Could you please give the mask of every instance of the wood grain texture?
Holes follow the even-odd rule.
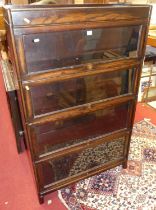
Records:
[[[38,33],[38,31],[42,31],[40,32],[45,33],[55,31],[60,31],[77,30],[83,29],[98,28],[105,28],[121,26],[125,26],[140,25],[146,24],[147,20],[148,19],[136,19],[135,21],[131,20],[120,20],[116,22],[115,21],[111,21],[91,22],[84,22],[73,24],[68,23],[63,24],[45,25],[31,25],[30,27],[24,26],[19,26],[15,27],[14,32],[15,35],[22,35],[23,33],[26,35],[33,33]]]
[[[88,178],[97,174],[99,174],[105,171],[120,165],[124,162],[124,158],[122,158],[122,159],[114,161],[111,165],[108,163],[103,166],[96,168],[94,168],[78,175],[74,177],[74,176],[69,179],[66,179],[61,181],[57,183],[53,183],[52,185],[47,187],[47,189],[45,189],[45,188],[40,191],[40,195],[42,196],[48,194],[57,190],[61,188],[63,188],[70,185],[75,183],[81,180]]]
[[[99,110],[105,107],[107,107],[118,104],[123,103],[128,101],[133,100],[137,97],[136,96],[132,94],[127,94],[127,95],[119,97],[115,97],[112,99],[102,100],[101,102],[97,103],[92,103],[80,106],[76,107],[78,108],[69,109],[68,111],[64,111],[59,113],[50,114],[46,115],[42,115],[36,118],[29,121],[29,120],[27,121],[29,126],[36,125],[40,125],[48,122],[52,122],[58,120],[65,119],[69,117],[72,117],[77,116],[81,114],[85,114],[94,111]]]
[[[4,19],[2,7],[0,7],[0,30],[5,30],[4,21]]]
[[[40,25],[61,24],[68,23],[72,24],[84,22],[97,22],[114,21],[116,22],[126,20],[126,21],[131,20],[146,19],[149,13],[149,11],[148,6],[139,6],[140,12],[138,15],[138,8],[137,6],[132,8],[127,6],[114,7],[101,5],[99,8],[96,8],[96,5],[84,5],[86,6],[74,5],[68,6],[68,8],[64,7],[63,9],[57,5],[58,6],[54,5],[55,6],[37,6],[39,7],[30,6],[20,7],[10,6],[6,7],[12,9],[12,18],[14,26],[23,26]],[[33,10],[33,13],[29,13],[30,10]],[[44,9],[44,12],[42,12],[42,9]]]
[[[92,67],[93,68],[89,69],[90,64],[86,64],[76,67],[58,69],[53,71],[51,71],[44,73],[40,73],[29,75],[24,76],[22,81],[23,85],[24,86],[28,85],[29,86],[33,86],[45,83],[47,84],[58,80],[58,76],[60,81],[73,78],[76,78],[89,75],[93,75],[103,73],[116,71],[124,69],[136,67],[138,66],[140,62],[136,59],[135,58],[133,59],[121,59],[110,62],[94,62],[92,65],[91,63]]]
[[[7,6],[4,15],[6,20],[9,24],[7,29],[10,37],[9,45],[12,50],[11,60],[13,60],[15,71],[18,77],[20,106],[24,128],[26,133],[26,137],[38,192],[39,200],[42,204],[44,195],[79,180],[104,171],[120,164],[126,166],[133,123],[137,98],[137,94],[142,64],[143,60],[151,7],[142,5],[129,6],[91,5],[87,5],[43,6]],[[53,96],[54,87],[50,91],[50,85],[56,82],[63,82],[95,75],[97,77],[101,74],[107,75],[108,72],[115,74],[123,69],[130,69],[135,68],[134,74],[131,81],[124,80],[128,84],[126,94],[122,94],[118,96],[94,101],[87,103],[83,103],[74,107],[70,107],[63,110],[59,107],[56,112],[47,112],[34,116],[34,109],[32,105],[32,96],[31,89],[44,86],[49,88],[36,93],[36,97],[41,97],[45,90],[46,100]],[[95,60],[101,54],[100,48],[94,49],[93,57],[87,54],[82,63],[78,64],[72,63],[73,56],[68,56],[66,60],[64,58],[71,43],[70,40],[66,49],[64,39],[60,47],[61,51],[57,51],[61,58],[60,60],[62,67],[58,61],[58,68],[56,68],[57,59],[51,62],[52,57],[48,57],[53,51],[51,47],[45,47],[46,39],[39,45],[32,45],[33,38],[40,37],[34,41],[39,41],[44,37],[48,37],[52,42],[53,32],[59,32],[56,37],[63,32],[90,29],[103,29],[108,30],[117,28],[127,27],[133,26],[133,30],[131,30],[131,37],[128,41],[122,40],[119,47],[126,53],[119,58],[117,57],[113,60],[109,60],[105,61],[101,59]],[[73,165],[78,152],[99,146],[106,142],[110,143],[116,137],[120,137],[125,138],[123,149],[122,156],[116,160],[105,164],[90,168],[82,173],[81,172],[74,176],[65,176],[61,179],[59,175],[56,181],[51,176],[51,168],[53,164],[55,165],[57,161],[66,161],[66,154]],[[124,116],[128,116],[123,127],[117,129],[96,137],[92,138],[88,138],[78,143],[72,144],[64,146],[60,148],[51,149],[52,144],[50,137],[43,137],[39,139],[42,143],[42,145],[38,142],[38,137],[59,129],[62,134],[69,124],[74,120],[72,125],[76,125],[85,123],[95,121],[97,118],[101,120],[100,116],[107,117],[106,111],[111,114],[112,124],[113,127],[113,120],[117,114],[117,110],[121,111],[124,106],[126,107]],[[76,53],[72,45],[70,48],[75,56],[80,54],[84,55],[82,48],[78,47]],[[51,137],[56,143],[55,147],[64,140]],[[66,93],[65,95],[69,102],[73,99],[73,95]],[[81,36],[77,38],[81,43],[85,43],[81,31]],[[110,38],[109,43],[113,44],[113,39],[110,33]],[[78,97],[82,91],[79,84]],[[69,139],[65,139],[63,143],[69,143]],[[46,65],[47,69],[37,68]],[[100,47],[105,40],[101,39]],[[125,74],[130,76],[129,70]],[[122,45],[123,41],[125,41],[126,45]],[[76,129],[82,129],[80,125]],[[109,44],[108,49],[112,51]],[[133,54],[133,58],[128,55]],[[35,54],[38,55],[35,60]],[[43,94],[42,101],[45,96]],[[131,85],[133,86],[130,92]],[[49,148],[46,148],[49,143]],[[106,129],[106,122],[104,126]],[[38,48],[39,50],[33,50]],[[105,51],[103,53],[109,53]]]
[[[109,142],[110,140],[117,139],[124,136],[125,137],[127,138],[129,136],[129,132],[132,131],[125,128],[111,133],[112,134],[107,134],[100,137],[89,139],[86,142],[80,143],[75,146],[71,147],[71,146],[55,152],[52,152],[46,155],[40,156],[42,157],[35,156],[35,163],[36,165],[57,157],[60,157],[64,155],[68,155],[70,151],[72,153],[77,152],[83,149],[88,148],[88,145],[93,146],[93,147],[103,143],[104,142]],[[34,141],[33,143],[35,148],[36,143],[35,139],[32,140]],[[127,153],[127,151],[124,151],[125,156]],[[125,140],[125,144],[127,144],[127,140]]]

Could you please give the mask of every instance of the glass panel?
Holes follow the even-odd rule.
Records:
[[[140,26],[127,26],[129,27],[106,28],[102,28],[86,30],[78,30],[55,32],[39,34],[32,34],[23,36],[25,50],[26,62],[28,72],[34,72],[71,66],[101,60],[105,61],[117,59],[125,57],[137,57],[137,52],[139,36]]]
[[[104,99],[113,97],[133,92],[132,88],[133,84],[134,70],[130,69],[131,70],[124,70],[116,72],[110,72],[96,75],[88,76],[81,78],[77,78],[64,81],[59,81],[49,84],[37,86],[31,88],[32,106],[34,115],[38,115],[46,113],[64,109],[75,106]]]
[[[41,165],[38,166],[38,170],[41,175],[39,176],[43,178],[42,182],[44,186],[60,180],[74,175],[78,175],[80,173],[93,168],[104,165],[107,163],[112,162],[119,159],[123,157],[124,145],[125,141],[125,137],[123,137],[107,142],[106,142],[93,148],[88,148],[65,156],[59,157],[56,159],[51,160],[46,162]]]
[[[68,119],[58,121],[40,126],[35,126],[36,139],[37,143],[35,146],[36,153],[40,155],[60,149],[68,146],[77,144],[85,141],[89,139],[97,137],[117,130],[122,129],[127,127],[128,111],[128,104],[124,104],[113,107],[107,108],[102,110],[98,110],[94,112],[87,114]]]

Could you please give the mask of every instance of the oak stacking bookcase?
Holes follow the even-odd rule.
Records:
[[[14,79],[17,87],[18,97],[24,130],[31,161],[40,203],[44,203],[44,196],[49,193],[83,179],[120,165],[126,168],[129,148],[137,100],[138,89],[144,55],[151,9],[149,5],[74,5],[34,6],[30,5],[22,6],[11,6],[9,5],[4,7],[4,15],[6,24],[8,45],[10,58],[14,71]]]

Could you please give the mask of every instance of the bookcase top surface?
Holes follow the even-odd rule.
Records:
[[[17,10],[29,10],[34,9],[32,10],[45,9],[53,9],[57,8],[62,9],[66,8],[70,9],[70,8],[74,9],[79,8],[87,8],[85,9],[94,8],[104,8],[108,9],[127,8],[137,8],[139,9],[144,8],[148,8],[152,7],[151,5],[139,4],[107,4],[65,4],[67,5],[63,4],[57,5],[58,4],[55,4],[51,5],[6,5],[5,4],[4,9]]]

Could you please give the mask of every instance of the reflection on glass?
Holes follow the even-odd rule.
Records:
[[[132,93],[133,82],[134,78],[134,70],[130,69],[131,70],[123,70],[88,76],[82,78],[78,78],[62,81],[55,82],[51,84],[46,84],[31,88],[32,105],[33,107],[34,115],[38,115],[46,113],[64,109],[75,106],[104,99],[113,97],[128,93]]]
[[[122,58],[125,57],[137,57],[137,52],[139,36],[140,26],[131,26],[127,27],[107,28],[102,28],[86,30],[77,30],[57,32],[38,34],[24,35],[24,44],[26,59],[26,63],[28,72],[34,72],[71,66],[90,62],[95,61],[103,60],[104,61]],[[37,42],[34,40],[38,40]],[[44,47],[44,51],[42,50]]]
[[[42,174],[44,186],[60,180],[74,175],[78,175],[80,173],[93,168],[104,165],[105,164],[119,159],[123,157],[124,146],[125,138],[123,137],[112,141],[106,142],[93,148],[88,148],[84,150],[63,156],[59,158],[52,160],[46,162],[41,165],[40,165],[39,169]]]
[[[35,131],[37,140],[37,147],[35,147],[37,154],[42,155],[62,148],[80,143],[85,141],[114,131],[125,128],[127,127],[128,109],[128,104],[119,105],[114,107],[107,108],[72,118],[58,121],[47,124],[41,126],[35,127]]]

